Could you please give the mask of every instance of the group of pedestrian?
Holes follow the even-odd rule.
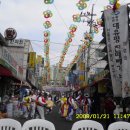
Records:
[[[32,118],[37,118],[37,116],[40,116],[41,119],[45,119],[45,110],[47,114],[52,111],[52,109],[54,105],[53,101],[52,100],[52,96],[44,91],[30,91],[30,93],[26,94],[23,99],[21,103],[19,104],[22,104],[23,112],[25,114],[23,114],[25,118],[28,118],[30,116]]]
[[[73,94],[71,93],[70,92],[69,96],[65,96],[65,94],[63,94],[61,98],[57,101],[60,105],[60,107],[59,112],[62,118],[63,116],[66,120],[71,121],[73,120],[73,115],[76,114],[84,114],[82,113],[86,114],[91,112],[91,99],[87,96],[89,95],[84,96],[80,93],[77,97],[74,98]]]

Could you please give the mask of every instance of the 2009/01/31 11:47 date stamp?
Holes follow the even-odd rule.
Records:
[[[109,119],[111,115],[109,114],[76,114],[76,119]],[[124,119],[122,118],[126,119],[130,118],[130,114],[113,114],[113,117],[116,119]]]

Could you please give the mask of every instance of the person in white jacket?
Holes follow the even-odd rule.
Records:
[[[44,93],[40,93],[38,98],[37,99],[37,111],[38,111],[41,118],[41,119],[45,119],[44,108],[45,104],[46,106],[46,101],[44,97]]]

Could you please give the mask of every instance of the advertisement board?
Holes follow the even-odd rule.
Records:
[[[23,48],[25,44],[26,40],[24,39],[15,39],[13,40],[9,40],[7,41],[8,45],[8,46],[15,47],[22,47]]]

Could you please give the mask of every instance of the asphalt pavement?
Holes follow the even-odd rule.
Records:
[[[76,115],[73,116],[73,121],[66,121],[65,118],[61,117],[59,113],[58,114],[59,109],[58,106],[56,106],[54,107],[52,112],[48,114],[45,114],[45,119],[51,122],[55,125],[56,130],[71,130],[73,123],[79,120],[80,119],[76,119]],[[17,121],[21,122],[22,126],[23,124],[23,123],[27,120],[22,118],[18,118],[15,120],[19,120]],[[105,122],[106,121],[96,120],[99,122],[103,124],[104,127]]]

